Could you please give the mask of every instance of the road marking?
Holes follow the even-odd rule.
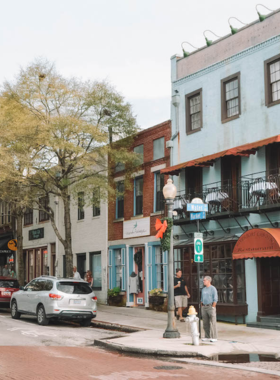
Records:
[[[183,378],[187,378],[190,376],[188,375],[179,374],[175,374],[164,372],[151,372],[129,371],[125,371],[123,372],[116,372],[106,375],[100,375],[98,376],[90,375],[93,379],[104,380],[128,380],[133,379],[137,380],[152,379],[157,379],[163,377],[176,377],[181,379]]]
[[[33,330],[23,330],[20,328],[15,327],[7,329],[7,331],[12,331],[12,332],[16,331],[20,331],[22,335],[27,336],[31,336],[36,337],[41,336],[54,337],[58,336],[55,334],[41,331]]]

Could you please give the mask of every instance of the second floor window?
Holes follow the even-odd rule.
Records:
[[[164,151],[164,137],[162,137],[153,141],[153,160],[159,159],[164,157],[165,156]]]
[[[84,219],[85,216],[84,209],[85,202],[84,197],[84,192],[79,192],[78,195],[78,220],[80,220]]]
[[[118,162],[117,164],[116,162],[115,171],[114,169],[115,173],[120,172],[124,170],[125,170],[125,164],[123,163]]]
[[[144,148],[143,144],[135,147],[134,148],[134,153],[138,154],[139,160],[139,165],[143,163],[144,161]]]
[[[93,198],[94,203],[93,208],[93,217],[98,216],[100,216],[100,189],[98,188],[94,191]]]
[[[45,221],[49,220],[49,214],[47,212],[49,203],[49,199],[48,196],[44,196],[46,197],[41,197],[39,200],[39,208],[40,206],[39,215],[39,222]]]
[[[123,181],[119,181],[117,184],[117,188],[116,209],[116,219],[119,219],[124,217],[124,183]]]
[[[240,102],[240,73],[238,73],[226,78],[221,81],[221,100],[222,104],[221,105],[222,109],[221,112],[222,122],[226,122],[236,118],[240,115],[241,111]]]
[[[275,105],[280,103],[280,55],[278,55],[266,61],[265,62],[265,90],[266,106],[270,106]]]
[[[139,177],[135,179],[134,199],[134,215],[142,215],[143,213],[143,177]]]
[[[33,224],[33,209],[31,208],[27,208],[24,214],[24,225],[28,225]]]
[[[162,190],[164,185],[164,174],[160,174],[160,172],[156,172],[155,175],[155,208],[154,210],[155,212],[164,210],[164,199]]]
[[[187,134],[188,134],[199,131],[202,127],[202,89],[200,89],[187,95],[186,96],[186,130]]]

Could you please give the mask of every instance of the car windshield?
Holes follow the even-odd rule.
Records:
[[[0,280],[0,288],[19,288],[19,284],[17,280]]]
[[[57,283],[57,289],[62,292],[64,293],[71,294],[89,294],[93,291],[87,283],[82,283],[70,281],[68,282],[61,282]]]

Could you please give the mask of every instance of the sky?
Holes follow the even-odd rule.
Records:
[[[20,69],[39,57],[43,57],[56,64],[58,71],[64,76],[95,80],[107,80],[118,90],[131,105],[140,128],[147,128],[168,120],[170,116],[170,95],[171,91],[170,72],[170,57],[176,54],[182,55],[181,42],[186,41],[199,48],[206,44],[202,33],[206,30],[211,30],[219,36],[224,36],[230,32],[227,18],[234,17],[245,23],[253,22],[258,18],[255,7],[258,0],[236,0],[231,2],[223,0],[93,0],[0,0],[0,85],[5,80],[12,80]],[[279,0],[270,0],[262,4],[275,11],[280,6]],[[235,28],[243,25],[236,20],[232,19],[231,22]],[[261,6],[257,8],[263,15],[270,12]],[[213,40],[217,38],[207,31],[207,37]],[[190,51],[194,50],[191,46],[185,45],[186,50]]]

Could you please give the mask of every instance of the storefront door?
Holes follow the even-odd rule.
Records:
[[[77,270],[80,274],[81,278],[84,279],[86,272],[86,254],[78,254],[77,257]]]
[[[258,316],[273,315],[280,314],[280,257],[273,257],[269,258],[258,258],[258,291],[259,309]]]
[[[144,247],[137,247],[134,249],[135,273],[138,275],[140,292],[137,294],[136,301],[137,305],[145,305],[145,280],[144,282],[145,260]]]

